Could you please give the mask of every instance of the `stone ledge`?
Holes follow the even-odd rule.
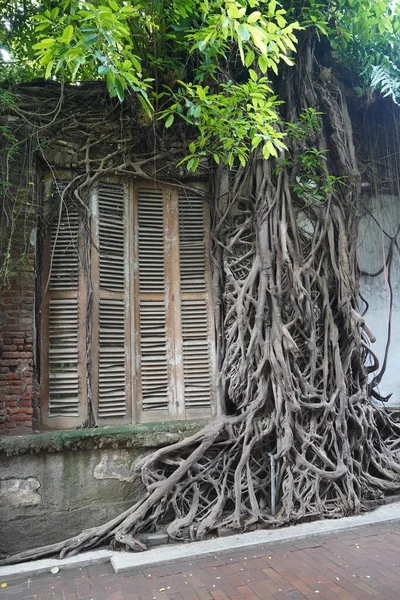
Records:
[[[65,431],[55,431],[42,433],[0,438],[0,455],[12,456],[26,454],[51,453],[82,450],[130,448],[156,448],[166,446],[177,442],[186,437],[195,433],[205,425],[208,421],[197,420],[193,421],[165,422],[146,424],[125,425],[116,427],[106,427]]]

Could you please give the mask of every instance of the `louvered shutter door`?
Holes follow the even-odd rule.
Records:
[[[96,405],[99,422],[124,422],[129,419],[128,409],[127,352],[128,306],[126,290],[127,249],[126,220],[126,195],[123,185],[116,183],[102,183],[99,186],[97,197],[98,231],[98,246],[99,250],[98,265],[98,309],[97,313],[98,323],[97,349],[98,357],[98,377]]]
[[[44,278],[43,284],[45,291],[42,325],[42,390],[41,399],[43,424],[47,426],[75,426],[81,424],[84,417],[86,393],[82,371],[84,340],[85,333],[82,329],[82,308],[80,304],[80,280],[79,237],[80,227],[78,211],[69,198],[64,196],[61,214],[57,214],[53,221],[46,247]],[[57,203],[68,182],[64,181],[56,181],[51,184],[50,200]]]
[[[179,239],[181,306],[181,324],[183,355],[184,390],[186,417],[211,414],[213,406],[213,392],[211,383],[212,373],[211,365],[212,341],[210,306],[206,273],[206,245],[205,240],[206,230],[205,223],[206,207],[204,201],[197,193],[182,191],[179,195]]]
[[[137,192],[137,244],[139,275],[139,339],[141,406],[142,420],[151,420],[161,414],[168,416],[170,399],[168,353],[167,324],[166,303],[165,242],[164,196],[162,191],[149,188],[139,188]]]

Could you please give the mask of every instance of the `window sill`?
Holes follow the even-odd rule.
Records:
[[[197,432],[209,421],[206,420],[197,420],[193,421],[166,422],[147,424],[126,425],[115,427],[110,426],[106,427],[63,431],[56,431],[3,438],[0,438],[0,455],[12,456],[28,454],[47,453],[103,449],[108,448],[114,449],[123,448],[157,448],[173,444]]]

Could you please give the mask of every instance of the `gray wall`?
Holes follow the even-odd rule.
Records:
[[[360,220],[358,255],[360,270],[372,273],[378,271],[384,263],[389,249],[390,240],[384,232],[391,236],[395,234],[400,224],[400,197],[391,195],[376,197],[364,197]],[[369,309],[366,315],[366,322],[378,340],[371,346],[381,361],[383,360],[387,335],[389,308],[389,293],[387,271],[375,278],[363,276],[361,280],[361,291],[369,304]],[[392,338],[387,369],[379,389],[380,393],[385,396],[393,392],[393,396],[386,405],[395,406],[400,406],[400,260],[398,251],[395,247],[392,265],[391,280],[393,292],[393,305]]]
[[[0,553],[11,553],[40,545],[52,543],[73,535],[86,528],[101,524],[125,510],[137,499],[143,490],[141,482],[132,470],[132,464],[145,452],[138,450],[111,449],[99,450],[62,452],[1,457],[0,482]]]

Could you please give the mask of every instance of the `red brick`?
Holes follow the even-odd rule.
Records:
[[[22,421],[27,421],[31,422],[31,415],[19,414],[10,414],[8,417],[9,422]]]
[[[20,354],[21,353],[13,351],[15,352],[3,352],[2,356],[6,359],[15,359],[20,357]]]
[[[30,400],[20,400],[20,404],[21,406],[30,407],[32,406],[32,400],[30,396],[29,399]]]
[[[17,407],[15,408],[10,408],[8,411],[10,415],[13,414],[32,414],[33,410],[32,408],[24,407]]]

